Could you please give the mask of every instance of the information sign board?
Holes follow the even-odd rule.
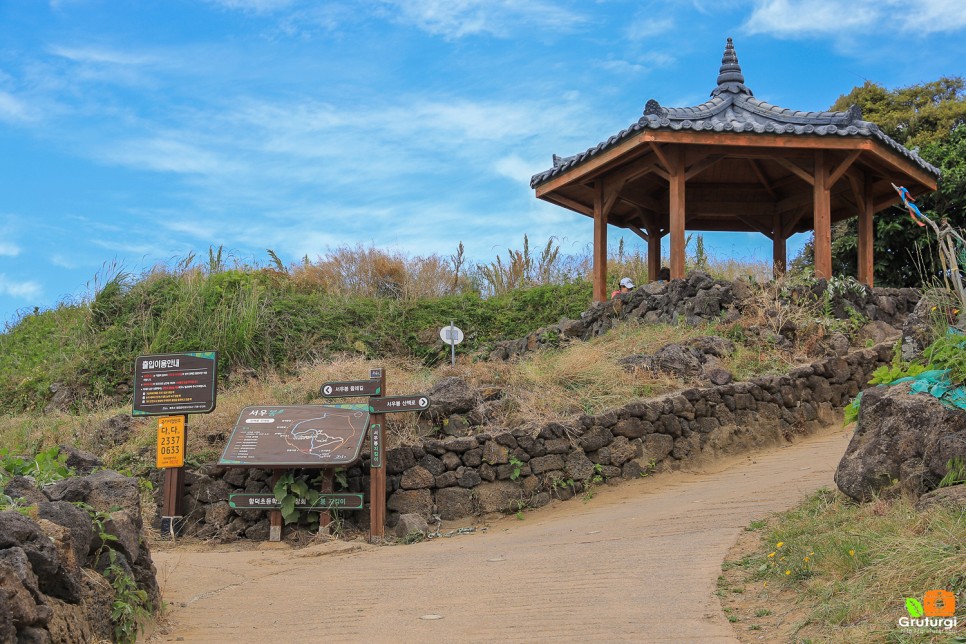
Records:
[[[243,408],[217,464],[222,465],[273,467],[311,467],[346,466],[358,460],[369,422],[369,412],[366,404],[346,404],[342,405],[254,406]]]
[[[373,397],[369,399],[369,411],[372,413],[388,413],[418,411],[428,409],[430,405],[430,400],[427,396],[420,394],[402,396]]]
[[[156,467],[161,468],[176,468],[184,466],[186,425],[184,416],[167,416],[158,418]]]
[[[216,380],[217,352],[194,352],[189,353],[139,356],[135,362],[133,416],[208,413],[216,408]]]
[[[299,499],[294,506],[298,509],[313,510],[343,509],[348,510],[356,510],[364,508],[363,493],[329,493],[321,494],[315,503],[310,503],[305,499]],[[233,509],[277,509],[281,507],[273,493],[236,493],[229,495],[229,507]]]

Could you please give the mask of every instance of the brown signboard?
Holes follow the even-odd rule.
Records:
[[[139,356],[135,363],[133,416],[154,415],[171,415],[197,413],[209,413],[216,408],[216,380],[217,352],[194,352],[189,353]]]
[[[324,397],[331,398],[364,396],[378,396],[381,392],[381,383],[377,380],[362,380],[358,381],[328,382],[322,385],[320,389],[320,394]]]
[[[369,411],[374,414],[381,413],[388,413],[418,411],[428,409],[430,405],[430,400],[428,396],[421,394],[416,394],[405,396],[397,396],[375,397],[369,399]]]
[[[295,505],[296,509],[320,510],[337,509],[356,510],[364,508],[363,493],[328,493],[319,495],[318,499],[313,504],[305,499],[298,499]],[[236,493],[229,495],[229,507],[233,509],[277,509],[281,507],[273,493]]]
[[[369,422],[369,412],[365,404],[348,404],[344,405],[254,406],[243,409],[217,464],[230,466],[287,467],[313,467],[346,466],[358,460]]]

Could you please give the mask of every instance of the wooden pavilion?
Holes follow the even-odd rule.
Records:
[[[857,105],[846,112],[803,112],[778,107],[755,98],[746,84],[731,41],[728,37],[716,86],[707,102],[693,107],[665,108],[652,98],[639,121],[594,147],[568,158],[553,156],[553,167],[531,178],[536,197],[594,218],[593,272],[594,300],[607,300],[607,224],[629,229],[647,241],[649,279],[655,280],[661,264],[661,239],[670,233],[670,269],[672,279],[685,277],[685,230],[760,232],[772,240],[776,274],[786,269],[786,240],[792,233],[814,230],[815,277],[831,278],[831,224],[858,215],[858,277],[865,285],[873,284],[873,214],[899,201],[891,183],[905,187],[915,196],[937,189],[939,170],[883,133],[875,124],[863,120]]]

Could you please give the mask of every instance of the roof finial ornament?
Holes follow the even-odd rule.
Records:
[[[717,95],[724,91],[728,91],[736,93],[744,92],[752,96],[752,92],[744,85],[744,77],[734,49],[733,40],[729,37],[727,40],[717,81],[717,88],[712,92],[712,96]]]

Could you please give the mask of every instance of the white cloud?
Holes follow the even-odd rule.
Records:
[[[966,4],[958,0],[755,0],[746,27],[751,33],[761,33],[781,37],[831,36],[846,38],[852,34],[867,34],[880,32],[924,35],[956,30],[966,26]]]
[[[88,46],[82,47],[54,46],[48,48],[51,54],[79,63],[88,63],[127,66],[135,66],[159,62],[160,59],[156,56],[142,53],[135,53],[105,48]]]
[[[401,22],[412,24],[428,33],[450,39],[455,39],[470,35],[487,34],[504,38],[511,32],[522,27],[534,28],[556,32],[569,32],[586,21],[583,16],[541,0],[530,0],[523,2],[516,0],[382,0],[383,4],[396,12],[397,17]]]
[[[254,13],[269,13],[289,7],[293,4],[293,0],[206,0],[211,4],[217,5],[230,10],[236,10]]]
[[[517,155],[512,155],[499,159],[494,165],[495,172],[500,175],[524,184],[529,191],[530,177],[545,169],[546,163],[539,163],[529,162]]]
[[[159,137],[148,139],[134,139],[121,142],[100,154],[101,159],[108,162],[141,169],[182,174],[220,174],[238,167],[235,163],[201,147],[172,138]]]
[[[21,299],[28,300],[39,298],[42,292],[42,288],[39,283],[31,281],[17,281],[9,279],[6,275],[0,273],[0,295],[13,297]]]
[[[672,65],[675,61],[674,57],[668,54],[652,52],[638,57],[636,61],[614,59],[597,62],[597,65],[604,70],[621,75],[638,74],[665,67]]]
[[[13,121],[27,121],[32,119],[32,117],[26,103],[10,94],[0,90],[0,120]]]
[[[638,18],[630,23],[625,30],[626,37],[632,41],[643,40],[651,37],[669,33],[673,31],[674,27],[674,21],[670,18]]]
[[[15,257],[19,255],[21,250],[17,245],[7,242],[0,242],[0,256]]]

